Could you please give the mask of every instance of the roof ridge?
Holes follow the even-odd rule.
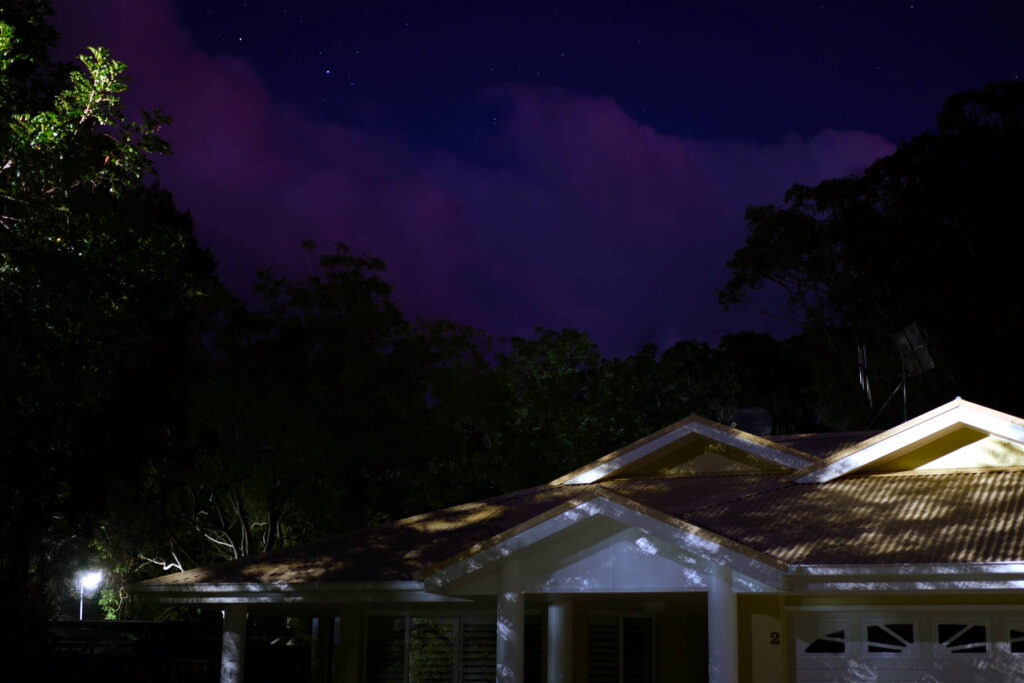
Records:
[[[746,476],[778,476],[789,473],[789,471],[780,469],[776,470],[751,469],[747,470],[733,470],[714,472],[702,472],[671,474],[659,474],[636,476],[615,477],[601,480],[598,484],[636,480],[650,481],[655,480],[672,480],[706,478],[722,478]],[[561,486],[587,486],[590,484],[567,484]]]
[[[821,438],[836,437],[865,434],[872,435],[878,434],[886,430],[874,429],[865,429],[861,430],[828,431],[816,432],[797,432],[791,433],[766,435],[764,438],[772,440],[780,438]]]

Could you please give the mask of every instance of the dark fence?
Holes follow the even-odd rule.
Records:
[[[102,681],[106,683],[125,681],[144,683],[217,683],[219,678],[221,631],[219,624],[169,622],[114,621],[54,622],[47,654],[36,665],[40,675],[36,680]],[[249,683],[292,681],[308,681],[310,677],[310,651],[308,645],[295,645],[290,630],[283,627],[250,624],[247,635],[245,680]]]

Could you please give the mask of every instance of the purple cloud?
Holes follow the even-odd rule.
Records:
[[[895,148],[882,137],[862,132],[824,131],[809,138],[790,135],[769,146],[733,140],[695,140],[664,134],[636,121],[612,100],[549,86],[508,83],[479,94],[485,101],[503,104],[505,114],[486,144],[503,151],[502,167],[485,166],[449,151],[413,149],[399,133],[313,120],[286,103],[276,101],[251,66],[241,59],[211,56],[198,50],[178,21],[171,0],[84,2],[56,2],[64,54],[81,52],[86,44],[103,44],[128,65],[132,79],[130,106],[160,106],[176,119],[166,132],[176,155],[159,163],[162,183],[195,218],[198,236],[220,259],[224,279],[243,292],[256,267],[270,265],[285,273],[301,269],[299,242],[308,237],[326,246],[340,240],[387,260],[396,299],[410,315],[446,316],[500,334],[527,334],[535,326],[574,327],[591,333],[607,353],[630,353],[646,340],[665,345],[679,338],[705,338],[765,324],[763,320],[719,311],[714,294],[728,276],[724,263],[743,239],[745,206],[778,200],[788,186],[858,171]]]

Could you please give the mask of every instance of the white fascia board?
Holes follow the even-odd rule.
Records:
[[[585,520],[591,517],[593,512],[588,500],[524,530],[517,534],[500,542],[485,548],[423,577],[424,586],[431,591],[438,590],[453,582],[485,568],[491,567],[518,551]]]
[[[598,464],[567,481],[563,484],[589,484],[601,479],[674,442],[693,432],[693,423],[688,423],[619,456],[611,460]]]
[[[794,470],[803,469],[814,461],[768,445],[751,441],[729,431],[722,430],[698,421],[693,421],[652,440],[609,461],[596,465],[563,484],[591,484],[610,475],[690,434],[697,434],[710,440],[734,447],[758,458]]]
[[[426,592],[421,581],[393,581],[386,582],[326,583],[322,584],[260,583],[233,583],[174,585],[148,585],[140,584],[130,587],[131,592],[145,595],[158,602],[177,604],[278,604],[325,603],[358,604],[390,602],[404,603],[409,602],[463,602],[462,599]]]
[[[925,444],[949,433],[962,426],[968,427],[1024,445],[1024,428],[1015,417],[961,400],[951,405],[945,410],[937,409],[936,414],[907,429],[895,433],[826,466],[795,479],[796,483],[819,483],[828,481],[869,465],[882,462],[909,447]]]
[[[773,566],[692,532],[653,518],[603,497],[599,494],[555,516],[424,577],[424,584],[427,591],[438,591],[455,582],[476,572],[493,566],[525,548],[597,515],[602,515],[667,542],[680,549],[709,563],[728,566],[735,571],[771,588],[779,589],[783,588],[783,575],[780,567]]]
[[[701,423],[694,423],[692,431],[714,441],[732,446],[751,455],[794,470],[802,469],[814,461],[765,444],[754,442],[728,431],[724,431]]]
[[[887,457],[897,453],[906,447],[923,444],[936,439],[954,430],[957,425],[961,423],[956,410],[952,410],[870,445],[828,465],[795,479],[796,483],[821,483],[830,481],[846,474],[874,463],[883,462]]]
[[[788,590],[795,593],[870,591],[891,592],[959,592],[977,590],[1024,590],[1024,563],[956,563],[901,565],[853,566],[795,566],[787,577]]]
[[[1019,444],[1024,444],[1024,427],[1014,418],[983,407],[970,404],[966,404],[960,408],[963,412],[961,421],[966,425]]]

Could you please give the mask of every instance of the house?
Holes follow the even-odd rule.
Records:
[[[214,606],[225,613],[221,681],[241,681],[247,614],[276,613],[316,618],[317,681],[759,681],[901,680],[962,681],[1024,681],[1024,420],[958,399],[885,432],[760,437],[697,417],[687,418],[545,485],[259,556],[160,577],[134,586],[135,591],[161,601]]]

